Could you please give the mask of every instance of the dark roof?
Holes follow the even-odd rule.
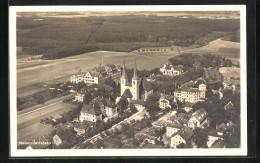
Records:
[[[210,148],[224,148],[225,147],[225,143],[224,140],[220,139],[217,140],[212,144]]]
[[[211,136],[223,138],[223,132],[216,130],[212,130],[211,132],[210,130],[209,136]]]
[[[203,109],[200,109],[193,113],[193,116],[197,118],[199,122],[201,122],[206,119],[206,118],[208,115],[208,113],[204,110],[206,109],[201,108]]]
[[[128,98],[132,98],[133,97],[131,91],[128,89],[126,89],[123,94],[122,97]]]
[[[72,136],[73,138],[75,136],[73,132],[71,131],[73,130],[67,129],[66,130],[58,133],[55,135],[59,135],[57,136],[63,141],[68,139]]]
[[[104,102],[105,106],[112,107],[110,108],[114,107],[115,104],[114,104],[110,98],[108,99],[104,99]]]
[[[144,77],[142,81],[143,90],[145,91],[149,91],[153,89],[152,85],[151,85]]]
[[[189,141],[192,137],[194,133],[193,132],[189,127],[184,127],[184,128],[178,131],[178,133],[185,141]]]
[[[183,126],[184,125],[174,122],[172,123],[167,123],[167,127],[177,128],[181,129]]]
[[[185,102],[184,107],[191,107],[195,104],[194,103]]]
[[[93,115],[97,115],[101,114],[101,113],[100,109],[94,107],[94,105],[90,105],[84,104],[82,108],[81,112],[87,113]]]

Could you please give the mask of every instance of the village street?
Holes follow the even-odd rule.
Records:
[[[121,129],[121,125],[119,124],[126,123],[131,123],[132,120],[139,120],[143,119],[145,113],[146,115],[148,114],[144,109],[143,111],[139,111],[128,118],[127,118],[120,122],[114,125],[110,128],[105,131],[109,131],[111,132],[114,131],[115,128]],[[100,133],[84,141],[82,144],[74,146],[72,149],[76,149],[80,148],[81,145],[87,143],[85,142],[89,142],[93,143],[100,139],[104,139],[105,138],[101,138]],[[101,133],[105,133],[106,132],[104,131]],[[107,136],[108,135],[104,136],[107,137]]]

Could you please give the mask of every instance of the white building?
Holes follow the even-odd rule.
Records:
[[[174,122],[172,123],[167,123],[166,130],[166,135],[167,137],[171,137],[171,136],[179,131],[183,126],[184,125]]]
[[[183,143],[185,144],[192,139],[193,135],[194,134],[192,130],[187,127],[185,127],[183,128],[173,135],[171,139],[171,148],[176,148],[179,144]]]
[[[85,121],[96,122],[98,120],[102,120],[102,114],[100,109],[99,108],[95,108],[94,105],[88,105],[84,104],[80,113],[79,120],[81,122]]]
[[[210,148],[215,141],[218,140],[224,140],[223,137],[223,132],[215,130],[214,130],[210,132],[208,136],[207,146]]]
[[[162,75],[174,76],[181,75],[183,72],[182,68],[179,66],[174,66],[170,64],[164,64],[162,68],[160,68],[160,71],[164,74]]]
[[[174,91],[174,95],[179,101],[183,102],[196,103],[200,101],[203,101],[205,99],[206,93],[206,86],[205,84],[201,84],[200,83],[199,88],[180,88],[176,89],[175,93]]]
[[[105,66],[101,66],[101,65],[97,68],[95,68],[88,72],[81,72],[78,74],[71,76],[70,81],[73,83],[78,83],[83,82],[87,84],[87,85],[96,84],[102,84],[106,79],[110,77],[117,82],[120,80],[121,73],[121,69],[120,67],[116,68],[116,66],[112,64],[111,65],[107,64]]]
[[[193,116],[189,119],[188,126],[189,127],[193,129],[195,129],[195,127],[203,128],[208,125],[209,125],[208,114],[204,109],[200,109],[198,110],[191,115]]]

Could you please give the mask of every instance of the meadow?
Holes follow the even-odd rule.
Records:
[[[185,51],[185,53],[200,54],[212,54],[224,57],[231,60],[233,64],[240,65],[240,43],[236,42],[233,42],[220,39],[216,39],[218,40],[213,41],[206,45],[201,47],[188,50]]]

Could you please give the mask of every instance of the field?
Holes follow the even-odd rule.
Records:
[[[41,110],[36,111],[31,113],[20,116],[17,119],[17,134],[18,142],[21,141],[26,141],[33,140],[44,135],[46,135],[52,131],[54,130],[54,128],[50,126],[43,124],[40,123],[41,118],[42,119],[49,118],[51,115],[58,114],[69,111],[76,107],[77,106],[73,104],[63,103],[58,103],[54,105],[52,105],[50,106]]]
[[[216,40],[211,42],[207,45],[197,48],[189,50],[186,50],[185,53],[200,54],[210,53],[213,54],[228,58],[229,59],[231,60],[233,64],[239,65],[240,61],[240,43],[228,41],[220,40],[222,39],[218,39]]]
[[[167,61],[167,59],[175,55],[174,53],[153,54],[145,55],[139,55],[135,53],[117,52],[111,52],[99,51],[97,52],[93,52],[66,58],[57,60],[44,64],[35,65],[31,67],[17,69],[17,73],[18,83],[17,82],[18,93],[20,88],[31,86],[40,83],[45,82],[59,78],[65,77],[69,80],[70,75],[77,73],[81,69],[85,71],[98,66],[102,61],[103,56],[103,64],[107,63],[119,65],[122,65],[124,59],[126,62],[126,66],[131,69],[134,65],[134,61],[136,60],[138,69],[142,70],[143,69],[152,69],[160,66]],[[22,93],[27,94],[23,91],[20,91]],[[36,62],[41,63],[40,60]]]

